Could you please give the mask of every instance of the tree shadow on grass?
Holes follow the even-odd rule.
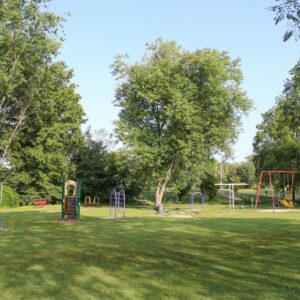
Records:
[[[54,215],[45,215],[5,216],[10,226],[10,231],[0,234],[0,290],[3,294],[1,299],[140,299],[296,299],[300,292],[299,264],[298,259],[300,244],[299,224],[296,218],[236,218],[180,219],[142,218],[105,221],[98,218],[84,216],[79,224],[70,225],[53,223]]]

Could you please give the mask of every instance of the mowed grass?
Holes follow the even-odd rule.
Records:
[[[127,209],[128,218],[115,221],[101,219],[108,214],[108,208],[82,208],[82,218],[78,224],[64,224],[52,222],[60,217],[58,205],[50,208],[55,212],[48,213],[49,208],[24,208],[0,210],[0,218],[10,231],[0,233],[0,299],[238,299],[299,299],[300,291],[300,212],[272,213],[255,213],[250,210],[236,210],[236,215],[228,215],[226,207],[207,205],[206,210],[200,212],[196,218],[184,218],[156,217],[151,209]]]

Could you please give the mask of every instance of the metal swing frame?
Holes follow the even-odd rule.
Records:
[[[294,189],[295,176],[296,174],[300,174],[300,171],[295,171],[287,170],[281,171],[283,170],[264,170],[260,172],[259,180],[257,188],[256,198],[255,207],[255,211],[258,207],[258,205],[260,197],[262,181],[265,174],[268,174],[269,178],[269,188],[271,195],[272,204],[273,210],[275,210],[275,206],[276,196],[274,190],[272,179],[272,174],[284,174],[284,176],[287,174],[291,174],[292,176],[292,178],[289,192],[290,194],[290,198],[292,198],[292,194]]]

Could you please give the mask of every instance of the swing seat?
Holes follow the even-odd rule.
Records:
[[[278,200],[279,204],[284,207],[290,208],[294,208],[294,205],[291,199],[280,199],[282,200]]]

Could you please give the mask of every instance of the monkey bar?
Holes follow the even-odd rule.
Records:
[[[269,188],[271,193],[272,205],[274,210],[275,208],[275,196],[272,179],[272,174],[290,174],[292,175],[292,179],[289,192],[290,194],[290,200],[292,197],[292,193],[294,188],[295,176],[296,174],[300,174],[300,171],[294,171],[284,170],[286,171],[278,170],[264,170],[260,172],[259,182],[258,183],[256,196],[255,209],[257,209],[261,191],[261,186],[263,178],[264,175],[267,174],[269,175]]]
[[[228,207],[230,215],[231,214],[233,214],[235,210],[235,200],[238,198],[235,198],[235,194],[234,189],[236,186],[248,186],[248,184],[246,183],[221,183],[219,184],[215,184],[215,186],[220,186],[220,188],[224,186],[227,187],[228,191],[229,191],[229,195],[224,197],[226,197],[229,199],[229,203]]]

